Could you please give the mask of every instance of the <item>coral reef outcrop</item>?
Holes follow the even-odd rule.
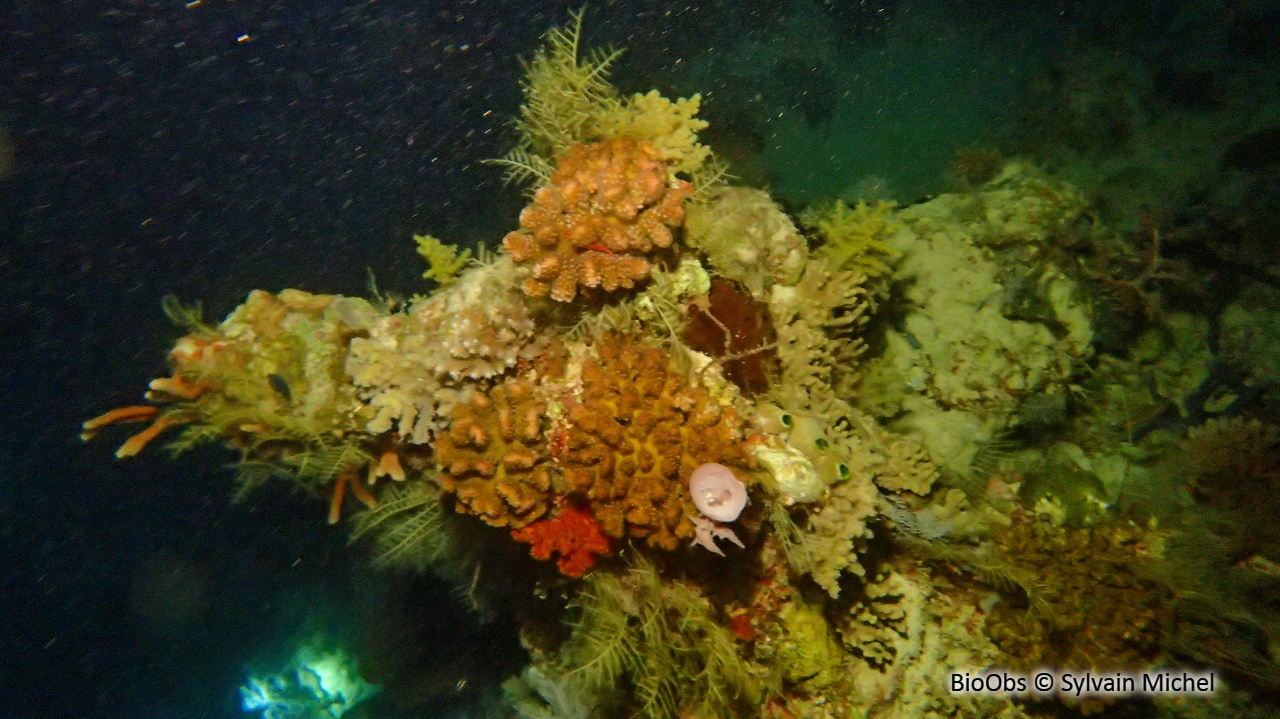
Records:
[[[1280,532],[1273,521],[1280,487],[1280,433],[1264,412],[1276,404],[1275,292],[1259,279],[1208,311],[1141,288],[1161,276],[1158,229],[1136,239],[1107,230],[1088,214],[1083,193],[1026,165],[972,155],[971,188],[900,208],[887,203],[818,204],[797,223],[766,191],[719,185],[719,165],[700,142],[699,95],[673,102],[654,92],[625,97],[606,81],[614,50],[580,54],[581,12],[528,63],[518,145],[503,162],[513,178],[532,181],[532,198],[498,254],[415,235],[432,292],[408,300],[257,291],[216,327],[171,302],[165,308],[187,331],[169,355],[173,375],[152,381],[146,403],[116,409],[83,423],[85,440],[119,423],[150,422],[116,452],[129,458],[170,428],[182,427],[175,449],[216,442],[238,452],[240,493],[276,476],[329,503],[329,523],[341,521],[348,492],[368,507],[352,519],[352,535],[371,547],[375,565],[437,574],[483,615],[510,611],[531,663],[507,688],[513,710],[531,716],[969,719],[1067,713],[1050,698],[950,691],[948,675],[985,669],[1140,670],[1171,660],[1217,667],[1225,680],[1271,691],[1278,685],[1275,595],[1280,584]],[[1114,268],[1146,267],[1111,279],[1141,294],[1142,324],[1099,344],[1093,329]],[[274,692],[299,684],[287,673],[245,686],[252,709],[274,710]]]

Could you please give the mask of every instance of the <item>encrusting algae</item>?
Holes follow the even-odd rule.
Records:
[[[1276,431],[1253,421],[1226,418],[1140,451],[1132,434],[1104,442],[1109,392],[1086,390],[1082,376],[1093,357],[1089,305],[1077,268],[1055,264],[1047,244],[1078,226],[1083,196],[1014,162],[984,186],[907,207],[839,203],[809,212],[800,226],[765,191],[725,185],[718,161],[699,140],[698,96],[671,101],[654,91],[624,99],[607,81],[613,51],[579,56],[580,13],[530,63],[517,149],[503,161],[514,178],[533,182],[530,202],[494,257],[414,236],[435,290],[399,307],[343,296],[257,291],[216,327],[171,303],[167,309],[188,330],[168,356],[172,374],[152,381],[144,404],[116,409],[83,424],[86,441],[118,423],[151,422],[118,449],[123,460],[177,426],[176,450],[214,442],[238,451],[241,491],[278,477],[327,499],[331,523],[349,514],[348,492],[366,506],[353,520],[354,535],[373,539],[378,564],[441,573],[478,607],[487,588],[476,552],[514,548],[524,564],[511,570],[563,591],[556,632],[532,621],[524,630],[533,663],[505,687],[522,713],[660,717],[1020,717],[1044,713],[1024,696],[952,694],[948,673],[993,667],[1130,670],[1175,664],[1189,654],[1161,640],[1205,625],[1204,615],[1170,610],[1171,582],[1158,516],[1138,525],[1119,515],[1114,494],[1045,489],[1124,475],[1153,481],[1167,466],[1150,459],[1168,447],[1189,457],[1181,518],[1220,496],[1226,512],[1276,484]],[[719,464],[746,488],[749,503],[729,528],[699,513],[688,486],[695,469]],[[996,452],[1041,406],[1061,409],[1060,436]],[[1243,571],[1280,564],[1274,542],[1247,543],[1248,555],[1213,560]],[[694,545],[698,526],[743,540],[720,557]],[[1210,446],[1220,436],[1251,449],[1234,464]],[[1015,258],[1031,256],[1034,270],[1015,272]],[[1270,677],[1253,662],[1247,678]]]

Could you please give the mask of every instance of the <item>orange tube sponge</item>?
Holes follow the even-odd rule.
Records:
[[[563,575],[573,578],[580,578],[595,562],[598,555],[608,554],[610,550],[609,540],[602,532],[599,524],[588,511],[571,505],[563,505],[555,518],[544,519],[512,532],[512,538],[531,545],[531,554],[535,559],[548,560],[554,552],[560,554],[557,566]]]
[[[713,462],[735,468],[739,477],[748,480],[751,460],[746,451],[746,424],[732,409],[723,407],[702,388],[690,386],[683,377],[670,369],[668,356],[660,349],[638,345],[616,334],[602,341],[598,357],[583,364],[581,399],[567,409],[569,424],[553,442],[567,492],[585,497],[606,536],[643,538],[652,546],[670,550],[695,536],[690,517],[699,515],[687,488],[687,478],[700,465]]]
[[[532,203],[521,212],[520,229],[505,236],[504,247],[516,262],[532,264],[532,276],[522,285],[526,294],[568,303],[576,297],[579,286],[610,291],[631,287],[649,274],[650,262],[643,256],[657,248],[668,248],[673,240],[671,230],[684,222],[683,200],[691,191],[687,183],[669,187],[668,169],[651,143],[628,137],[585,145],[575,144],[560,161],[548,185],[538,190]]]
[[[545,405],[535,397],[533,383],[521,380],[509,380],[488,393],[473,392],[467,401],[454,406],[449,430],[438,437],[435,449],[440,470],[437,479],[443,489],[456,495],[459,509],[477,515],[492,526],[523,527],[543,517],[548,510],[552,486],[552,476],[542,424]]]
[[[134,422],[154,419],[159,411],[157,407],[148,405],[134,405],[118,408],[82,423],[81,440],[90,441],[102,427],[120,423]]]
[[[147,428],[131,436],[116,452],[116,458],[123,459],[135,456],[157,436],[171,426],[189,421],[191,418],[176,414],[159,415],[159,408],[148,405],[135,405],[118,408],[83,423],[82,427],[81,440],[88,441],[93,439],[101,428],[114,424],[153,420]]]
[[[125,459],[136,455],[157,436],[172,425],[188,421],[170,414],[157,417],[151,425],[142,431],[132,435],[117,451],[115,456],[119,459]]]

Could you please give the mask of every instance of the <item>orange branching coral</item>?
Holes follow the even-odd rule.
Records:
[[[134,405],[119,408],[109,411],[95,418],[85,421],[82,425],[81,440],[90,441],[103,427],[120,423],[125,423],[152,420],[158,415],[158,408],[150,405]]]
[[[531,545],[531,554],[535,559],[548,560],[554,552],[560,554],[557,565],[561,573],[572,578],[580,578],[595,562],[598,555],[608,554],[610,550],[609,540],[602,532],[599,524],[589,511],[567,504],[560,508],[558,515],[553,518],[541,520],[523,528],[512,531],[512,538]]]
[[[689,516],[699,516],[687,489],[687,478],[701,463],[716,462],[730,467],[746,482],[751,462],[746,451],[745,422],[731,409],[720,406],[704,389],[694,387],[670,369],[668,356],[660,349],[636,345],[630,340],[616,335],[607,337],[600,343],[598,359],[588,359],[581,369],[582,395],[568,407],[568,425],[551,438],[558,463],[563,467],[566,491],[583,495],[607,536],[644,538],[650,545],[670,550],[695,536]]]
[[[328,519],[328,524],[333,525],[340,521],[347,488],[367,507],[372,508],[377,506],[376,498],[366,488],[361,485],[359,477],[355,474],[345,473],[336,477],[331,495]]]
[[[684,220],[683,200],[691,191],[687,183],[669,187],[667,167],[651,143],[628,138],[574,145],[559,162],[549,184],[537,191],[533,202],[520,213],[520,229],[507,234],[503,245],[516,262],[532,264],[532,276],[522,285],[526,294],[570,303],[577,295],[579,286],[608,291],[630,287],[648,275],[651,263],[643,256],[658,248],[668,248],[673,240],[671,229],[680,225]]]
[[[548,510],[552,486],[552,476],[543,429],[544,404],[535,397],[533,383],[523,380],[509,380],[486,395],[478,391],[452,409],[450,429],[438,437],[436,451],[440,472],[437,480],[445,490],[456,494],[459,509],[477,515],[490,525],[521,528],[543,517]]]

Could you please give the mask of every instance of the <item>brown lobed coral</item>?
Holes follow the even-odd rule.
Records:
[[[649,274],[650,263],[644,256],[656,248],[668,248],[673,240],[671,229],[680,225],[685,217],[682,203],[690,190],[687,182],[670,187],[668,169],[651,143],[628,137],[590,144],[574,144],[559,162],[549,184],[535,192],[534,201],[521,212],[519,229],[504,237],[504,247],[515,261],[532,265],[532,275],[522,284],[526,294],[570,303],[577,295],[579,287],[598,288],[608,291],[631,287]]]
[[[449,430],[438,437],[435,449],[439,468],[438,481],[444,490],[456,495],[459,510],[477,515],[490,525],[521,528],[543,517],[548,511],[552,497],[552,473],[543,426],[546,405],[535,396],[533,383],[526,380],[509,380],[485,394],[477,391],[453,408]]]
[[[1131,523],[1076,529],[1067,529],[1019,512],[1011,526],[996,533],[996,541],[1008,569],[985,572],[1000,584],[1018,584],[1027,595],[1027,607],[1007,600],[997,603],[988,619],[988,634],[995,644],[1008,655],[1014,668],[1023,669],[1044,666],[1097,670],[1135,669],[1147,666],[1160,654],[1161,629],[1167,620],[1164,589],[1137,574],[1136,567],[1150,556],[1151,533]]]
[[[703,388],[693,386],[670,368],[668,355],[658,348],[642,346],[623,336],[609,335],[600,342],[597,358],[587,359],[581,369],[581,396],[568,404],[567,425],[552,438],[553,452],[562,468],[566,492],[585,496],[603,531],[612,538],[632,537],[646,540],[649,545],[670,550],[695,536],[689,516],[698,516],[686,486],[687,478],[699,465],[713,461],[729,467],[748,484],[751,461],[746,451],[746,424],[732,409],[720,406]]]
[[[1222,419],[1214,418],[1200,426],[1191,428],[1183,445],[1183,461],[1192,491],[1199,497],[1206,497],[1232,508],[1270,496],[1280,487],[1280,430],[1258,421],[1239,418]]]

